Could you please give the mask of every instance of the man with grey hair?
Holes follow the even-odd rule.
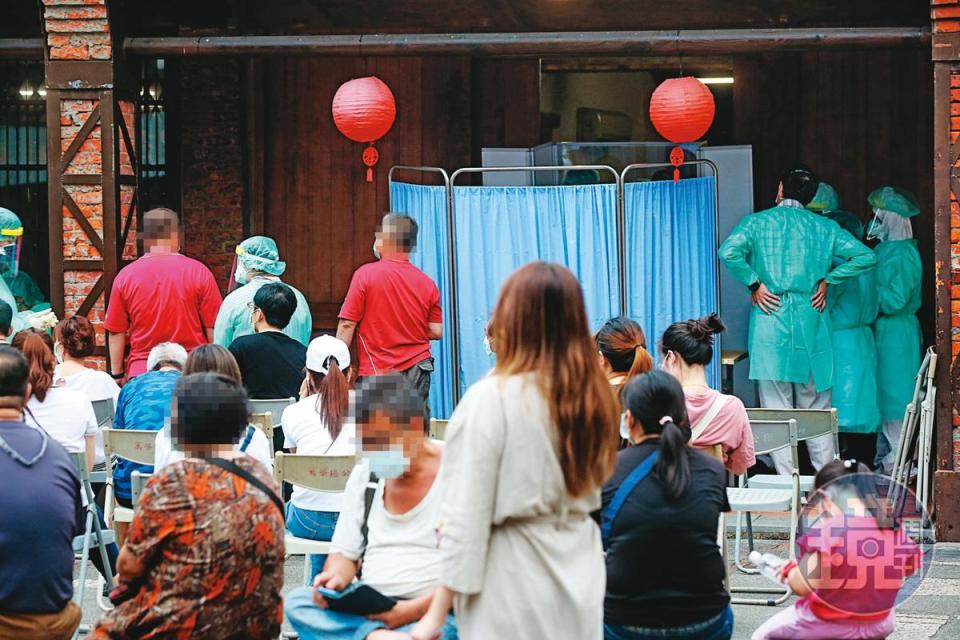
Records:
[[[362,266],[355,272],[339,315],[337,338],[349,345],[357,335],[359,362],[359,377],[399,373],[408,379],[424,401],[425,424],[429,424],[428,400],[431,374],[434,368],[429,341],[442,338],[442,317],[439,289],[433,280],[410,262],[410,256],[416,246],[418,227],[416,222],[407,215],[387,212],[378,228],[373,252],[379,260]]]
[[[159,431],[169,417],[174,387],[179,379],[187,357],[186,350],[179,344],[167,342],[152,347],[147,358],[147,372],[132,379],[122,388],[118,398],[113,425],[113,429],[129,429]],[[115,463],[113,474],[114,492],[117,502],[124,507],[132,508],[131,475],[134,470],[149,473],[153,473],[153,467],[120,459]],[[117,522],[116,526],[118,542],[122,545],[126,532],[127,524]]]

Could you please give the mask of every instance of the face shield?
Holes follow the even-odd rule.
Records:
[[[881,241],[885,240],[888,234],[888,230],[884,222],[886,213],[884,210],[877,208],[873,208],[874,216],[868,226],[866,234],[866,239],[871,240],[877,240]]]
[[[246,284],[249,280],[249,276],[243,264],[242,258],[245,254],[245,250],[241,245],[237,245],[231,271],[231,276],[228,293]]]
[[[18,273],[23,230],[22,227],[15,229],[4,229],[0,230],[0,275],[9,278],[15,277]]]

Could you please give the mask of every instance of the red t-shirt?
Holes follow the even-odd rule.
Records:
[[[203,263],[179,254],[146,254],[121,270],[115,279],[103,327],[111,333],[128,333],[130,349],[125,371],[131,377],[144,373],[149,352],[156,345],[165,342],[176,342],[189,351],[207,341],[204,329],[213,327],[222,299],[213,274]]]
[[[354,274],[345,300],[339,314],[340,318],[358,323],[359,376],[404,371],[430,356],[429,323],[442,323],[439,288],[429,277],[406,260],[385,257],[378,261],[361,266]]]

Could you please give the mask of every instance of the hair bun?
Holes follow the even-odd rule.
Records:
[[[699,341],[708,341],[712,343],[713,335],[725,331],[725,325],[716,313],[712,313],[702,318],[689,321],[689,329],[692,336]]]

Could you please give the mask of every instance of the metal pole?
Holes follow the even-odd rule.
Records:
[[[451,180],[449,175],[443,168],[428,166],[393,165],[388,172],[388,184],[393,182],[394,173],[399,170],[438,173],[442,177],[446,194],[447,242],[448,258],[448,277],[450,282],[447,294],[447,302],[449,310],[450,326],[447,334],[450,338],[453,398],[454,407],[459,401],[461,396],[460,389],[460,359],[459,328],[457,304],[457,264],[456,260],[454,219],[452,213]],[[393,210],[392,192],[389,202]]]

